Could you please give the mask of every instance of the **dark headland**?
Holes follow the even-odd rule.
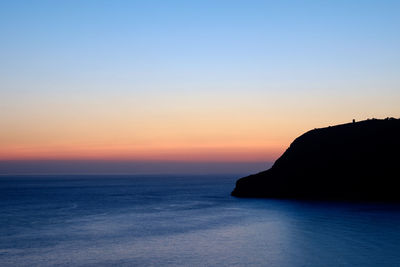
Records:
[[[375,200],[379,201],[400,200],[400,119],[388,118],[383,120],[373,119],[311,130],[298,137],[275,163],[271,168],[265,171],[239,179],[236,183],[236,187],[231,194],[237,197],[293,198],[300,199],[325,199],[348,200]]]

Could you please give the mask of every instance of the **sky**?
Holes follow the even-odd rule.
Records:
[[[149,166],[144,172],[162,172],[167,163],[187,163],[186,172],[199,162],[199,171],[206,169],[204,163],[221,164],[220,172],[234,165],[261,170],[263,165],[278,158],[296,137],[310,129],[370,118],[400,117],[400,1],[240,1],[230,0],[176,1],[100,1],[0,1],[0,173],[17,171],[33,162],[56,173],[54,162],[75,162],[76,171],[85,170],[76,162],[117,162],[163,163]],[[127,172],[135,172],[137,165],[132,166]]]

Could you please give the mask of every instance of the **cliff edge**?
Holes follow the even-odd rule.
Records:
[[[389,118],[382,120],[374,119],[322,128],[309,131],[297,138],[269,170],[245,177],[238,180],[235,188],[231,194],[237,197],[293,198],[306,199],[332,199],[355,200],[400,200],[400,119]]]

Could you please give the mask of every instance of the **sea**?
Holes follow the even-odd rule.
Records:
[[[240,174],[221,175],[60,175],[0,176],[0,266],[246,266],[400,266],[400,208],[399,204],[301,201],[269,199],[246,199],[229,196]]]

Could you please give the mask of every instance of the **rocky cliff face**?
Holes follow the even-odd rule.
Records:
[[[394,200],[400,200],[400,119],[391,119],[379,120],[373,119],[364,121],[311,130],[297,138],[269,170],[242,178],[238,180],[232,195],[239,197],[301,198],[315,199]]]

